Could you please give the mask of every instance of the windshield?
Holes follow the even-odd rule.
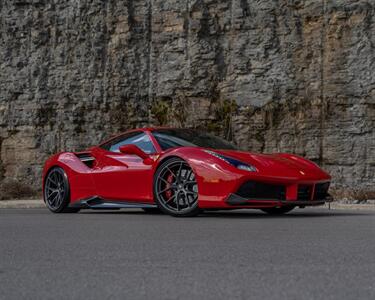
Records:
[[[217,149],[222,149],[237,150],[236,146],[225,140],[210,134],[195,130],[191,129],[160,129],[151,132],[163,150],[166,150],[170,148],[187,146],[198,147],[210,148]]]

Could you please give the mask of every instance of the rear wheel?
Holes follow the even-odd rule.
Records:
[[[171,158],[163,163],[158,169],[155,174],[154,181],[154,193],[155,201],[160,209],[164,212],[173,216],[183,216],[185,217],[197,215],[200,211],[198,204],[198,187],[194,173],[188,163],[179,158]]]
[[[45,179],[44,190],[44,196],[45,202],[49,210],[55,213],[74,213],[80,210],[77,208],[69,208],[70,196],[70,188],[66,173],[62,168],[58,167],[53,167],[48,174]]]
[[[283,206],[281,207],[277,207],[267,208],[261,209],[262,211],[267,213],[271,215],[281,215],[289,212],[295,208],[294,206]]]

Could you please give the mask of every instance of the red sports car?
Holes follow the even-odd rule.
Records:
[[[86,151],[80,152],[65,152],[57,154],[48,159],[43,169],[43,182],[44,200],[48,208],[54,213],[75,212],[85,208],[98,209],[143,208],[147,213],[160,211],[175,216],[193,216],[204,210],[223,209],[256,208],[271,214],[283,214],[295,208],[323,204],[331,199],[328,193],[331,177],[314,163],[298,155],[280,153],[274,154],[260,154],[241,151],[227,141],[207,133],[191,129],[153,128],[143,128],[128,131]]]

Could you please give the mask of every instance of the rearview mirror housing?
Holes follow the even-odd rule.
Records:
[[[131,154],[136,155],[143,159],[144,160],[150,157],[149,156],[149,155],[142,150],[137,146],[132,144],[127,144],[129,145],[124,145],[119,147],[119,151],[124,154]]]

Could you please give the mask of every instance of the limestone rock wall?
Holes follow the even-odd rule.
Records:
[[[72,0],[68,1],[26,0],[0,0],[0,178],[15,178],[25,183],[32,184],[40,182],[41,167],[46,157],[60,150],[77,150],[95,144],[113,134],[131,127],[164,124],[176,126],[202,127],[232,140],[245,149],[268,152],[285,151],[303,155],[319,163],[332,174],[336,185],[372,188],[375,182],[375,2],[371,0],[184,0],[106,0]]]

